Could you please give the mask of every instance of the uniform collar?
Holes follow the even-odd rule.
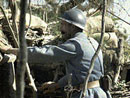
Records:
[[[86,34],[82,32],[78,32],[73,36],[75,37],[80,35],[84,35],[82,36],[86,35]]]

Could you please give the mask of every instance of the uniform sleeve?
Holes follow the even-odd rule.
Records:
[[[76,48],[73,42],[72,41],[69,41],[65,42],[65,43],[58,46],[50,45],[46,45],[42,47],[28,47],[28,62],[31,63],[36,64],[34,63],[38,64],[36,63],[42,64],[55,62],[59,62],[69,60],[71,58],[76,56]]]
[[[74,86],[78,85],[84,82],[80,80],[80,82],[77,77],[76,79],[76,76],[72,73],[70,73],[66,75],[59,80],[58,79],[58,83],[60,87],[61,88],[66,87],[64,86],[68,85],[68,81],[70,81],[68,79],[70,78],[70,74],[72,74],[71,79],[71,85]]]
[[[68,79],[69,77],[70,76],[66,75],[65,76],[61,78],[58,82],[59,87],[61,88],[65,87],[68,83]]]

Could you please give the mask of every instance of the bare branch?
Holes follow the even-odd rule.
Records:
[[[130,23],[126,21],[118,16],[107,10],[107,12],[116,17],[122,21],[128,24],[129,26],[130,24]]]
[[[26,35],[31,25],[32,14],[31,5],[31,0],[29,0],[29,12],[30,16],[29,25],[27,29],[26,33]]]
[[[106,13],[107,12],[112,15],[116,17],[122,21],[128,24],[129,26],[130,24],[129,22],[128,22],[116,15],[106,9]],[[99,6],[99,5],[92,1],[91,1],[95,6]]]
[[[106,0],[103,0],[103,6],[102,19],[102,25],[101,36],[99,45],[93,57],[92,58],[89,70],[88,69],[88,73],[85,79],[83,91],[82,97],[80,98],[84,98],[86,95],[87,85],[88,87],[87,83],[88,85],[89,78],[94,67],[94,62],[95,60],[98,56],[98,54],[101,49],[104,37],[103,39],[104,35],[105,29],[105,20],[104,16],[105,18],[106,6]]]
[[[126,12],[129,17],[130,17],[130,15],[122,5],[118,3],[114,2],[113,3],[118,5]]]
[[[16,0],[11,1],[13,0],[9,0],[9,4],[12,14],[12,20],[13,20],[12,24],[14,31],[15,34],[18,41],[19,41],[18,36],[18,28],[16,20],[18,16],[18,10],[19,10],[17,6]]]

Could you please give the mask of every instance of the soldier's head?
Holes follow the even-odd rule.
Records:
[[[62,22],[61,23],[61,32],[63,36],[63,38],[67,39],[71,37],[76,33],[78,32],[82,32],[84,30],[86,22],[86,17],[83,12],[79,9],[73,8],[75,9],[71,9],[65,12],[64,14],[61,18]]]

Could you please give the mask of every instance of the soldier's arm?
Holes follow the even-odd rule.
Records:
[[[31,63],[38,63],[42,64],[56,62],[60,62],[68,60],[73,57],[76,56],[76,48],[74,44],[70,42],[66,42],[68,43],[65,43],[59,46],[49,45],[48,45],[41,47],[32,47],[28,48],[28,62]]]

